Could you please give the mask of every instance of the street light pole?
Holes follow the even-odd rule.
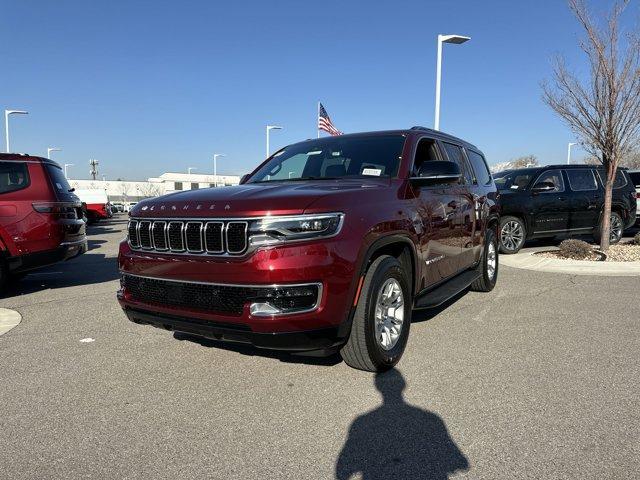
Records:
[[[437,44],[437,55],[436,78],[435,107],[435,111],[434,130],[439,130],[440,116],[440,101],[441,79],[442,49],[442,44],[444,43],[461,44],[471,39],[470,37],[457,35],[443,35],[439,34]]]
[[[198,168],[196,167],[188,167],[188,175],[190,175],[192,170],[196,170]]]
[[[51,147],[47,148],[47,158],[51,159],[50,158],[51,152],[56,151],[61,151],[62,149],[54,147]]]
[[[215,187],[219,186],[218,185],[217,166],[217,158],[220,157],[224,157],[227,155],[223,154],[219,154],[219,153],[213,155],[214,165],[214,179]]]
[[[571,148],[573,145],[577,145],[577,143],[573,142],[574,143],[569,142],[571,143],[568,143],[567,161],[567,165],[571,164],[570,163],[571,155]]]
[[[6,153],[10,153],[9,127],[9,116],[13,114],[28,114],[28,112],[27,111],[17,110],[5,110],[5,126],[6,148]]]
[[[266,128],[266,157],[269,157],[270,153],[270,131],[273,130],[279,130],[283,129],[283,127],[274,125],[267,125]]]
[[[74,164],[69,164],[65,163],[64,166],[64,175],[68,180],[68,175],[67,168],[71,166],[74,166]]]

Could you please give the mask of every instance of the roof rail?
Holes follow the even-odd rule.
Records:
[[[435,131],[433,129],[421,126],[415,126],[411,127],[411,130],[418,130],[431,131]]]

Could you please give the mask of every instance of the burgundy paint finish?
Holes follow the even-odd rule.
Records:
[[[343,228],[336,237],[260,249],[242,258],[201,255],[182,255],[132,250],[126,242],[121,243],[118,262],[121,272],[162,279],[232,284],[275,284],[323,282],[323,296],[319,310],[310,313],[253,318],[246,305],[241,317],[224,316],[165,306],[139,304],[124,291],[118,296],[122,307],[215,321],[248,325],[254,332],[289,332],[311,330],[343,324],[349,317],[360,279],[374,247],[389,239],[406,240],[414,255],[415,276],[413,283],[417,292],[444,280],[476,263],[483,246],[483,232],[489,219],[497,220],[495,186],[461,186],[437,191],[430,188],[416,187],[409,179],[418,140],[426,135],[424,131],[397,131],[406,137],[397,178],[371,177],[269,184],[243,184],[239,186],[181,192],[138,203],[131,212],[133,218],[234,218],[338,212],[345,213]],[[439,251],[451,256],[440,264],[427,264]],[[476,217],[476,208],[483,213],[481,218]]]
[[[75,205],[79,210],[80,204],[76,197],[74,202],[69,198],[61,199],[56,193],[45,167],[46,163],[58,165],[47,159],[23,155],[9,154],[0,154],[0,162],[19,162],[27,165],[29,184],[25,188],[0,194],[0,251],[3,255],[0,261],[6,261],[20,269],[21,260],[30,255],[56,251],[65,243],[76,243],[78,246],[72,248],[68,255],[73,256],[86,251],[85,223],[78,219],[60,218],[55,214],[37,212],[32,205],[51,202],[62,203],[68,206]],[[66,252],[61,252],[62,259],[66,257]],[[33,265],[28,268],[33,268],[39,265]],[[48,263],[46,258],[42,259]]]

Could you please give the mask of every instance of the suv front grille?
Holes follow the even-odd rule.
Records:
[[[247,251],[248,241],[247,236],[248,222],[244,221],[204,220],[143,220],[131,219],[128,226],[129,244],[132,249],[139,249],[178,253],[203,254],[219,254],[242,255]]]

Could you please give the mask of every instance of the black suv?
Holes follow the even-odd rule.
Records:
[[[509,254],[518,252],[528,239],[570,235],[592,234],[597,242],[600,238],[606,173],[602,167],[586,165],[552,165],[548,166],[504,171],[494,175],[496,185],[500,192],[501,216],[500,226],[501,252]],[[611,243],[617,243],[621,238],[624,230],[635,223],[636,215],[636,191],[626,169],[619,169],[616,176],[613,193],[611,221]]]

